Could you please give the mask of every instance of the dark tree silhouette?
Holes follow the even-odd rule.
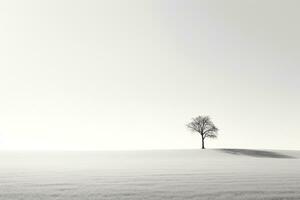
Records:
[[[202,149],[206,149],[205,148],[204,142],[205,138],[217,138],[218,128],[214,125],[209,116],[199,116],[191,120],[193,121],[186,125],[188,126],[187,127],[192,130],[190,131],[197,132],[201,135],[202,141]]]

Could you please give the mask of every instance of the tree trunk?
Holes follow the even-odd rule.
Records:
[[[202,134],[202,149],[205,149],[204,142],[204,138]]]

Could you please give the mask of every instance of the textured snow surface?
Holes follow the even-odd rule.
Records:
[[[36,200],[40,199],[71,200],[97,199],[102,200],[150,200],[222,199],[226,200],[243,199],[273,199],[300,199],[300,151],[247,150],[237,149],[218,149],[216,150],[173,150],[151,151],[97,152],[0,152],[0,199],[11,200]]]

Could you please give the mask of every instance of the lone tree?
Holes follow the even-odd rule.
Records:
[[[204,142],[205,138],[217,138],[218,128],[214,125],[209,116],[199,116],[197,117],[192,119],[193,121],[188,124],[187,125],[188,128],[191,129],[192,132],[197,132],[201,135],[202,141],[202,149],[206,149],[205,148]]]

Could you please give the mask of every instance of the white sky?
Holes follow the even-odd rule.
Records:
[[[254,0],[218,0],[144,1],[48,0],[24,1],[7,0],[0,3],[0,149],[94,150],[146,149],[197,148],[201,146],[200,137],[189,132],[185,126],[191,118],[201,114],[210,115],[220,130],[219,139],[207,141],[206,146],[210,148],[216,147],[300,149],[300,128],[299,123],[300,103],[300,68],[300,24],[299,1]]]

